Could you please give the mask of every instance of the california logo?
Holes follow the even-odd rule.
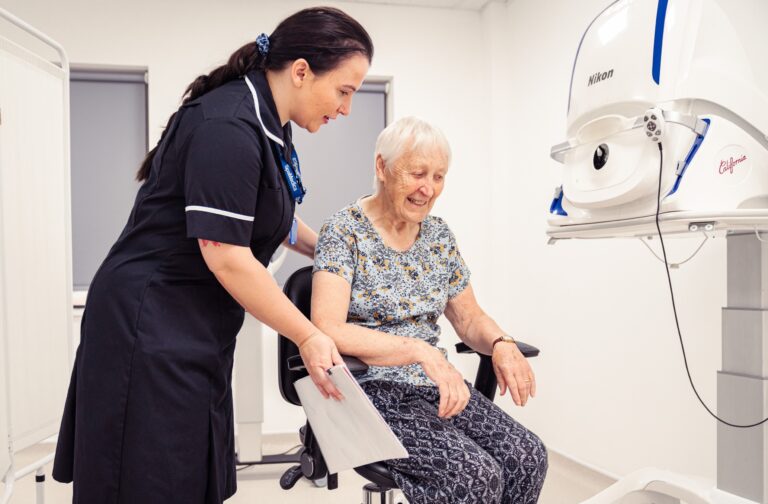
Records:
[[[721,160],[720,162],[718,171],[720,175],[727,173],[734,174],[734,167],[743,162],[747,160],[747,156],[743,155],[735,159],[731,156],[726,160]]]

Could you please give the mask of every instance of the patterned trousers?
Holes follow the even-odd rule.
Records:
[[[376,380],[360,384],[409,453],[409,458],[386,461],[398,486],[411,504],[456,504],[461,503],[484,504],[532,504],[537,501],[548,467],[546,448],[538,437],[513,419],[470,385],[471,398],[464,411],[452,419],[442,419],[437,416],[439,393],[437,387],[419,386],[396,382]]]

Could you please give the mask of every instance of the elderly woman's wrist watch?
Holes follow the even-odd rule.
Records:
[[[492,351],[494,350],[496,345],[501,342],[508,343],[516,343],[515,339],[512,337],[508,335],[503,335],[494,340],[492,344]]]

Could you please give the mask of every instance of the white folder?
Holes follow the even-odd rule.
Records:
[[[347,368],[344,364],[335,366],[329,370],[329,377],[345,398],[341,401],[337,401],[332,398],[325,399],[308,376],[298,380],[294,384],[311,427],[321,449],[330,473],[336,473],[378,461],[408,457],[408,452],[395,435]]]

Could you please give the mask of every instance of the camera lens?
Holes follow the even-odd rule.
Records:
[[[609,154],[609,147],[605,144],[600,144],[596,149],[593,156],[593,165],[596,170],[600,170],[607,162]]]

